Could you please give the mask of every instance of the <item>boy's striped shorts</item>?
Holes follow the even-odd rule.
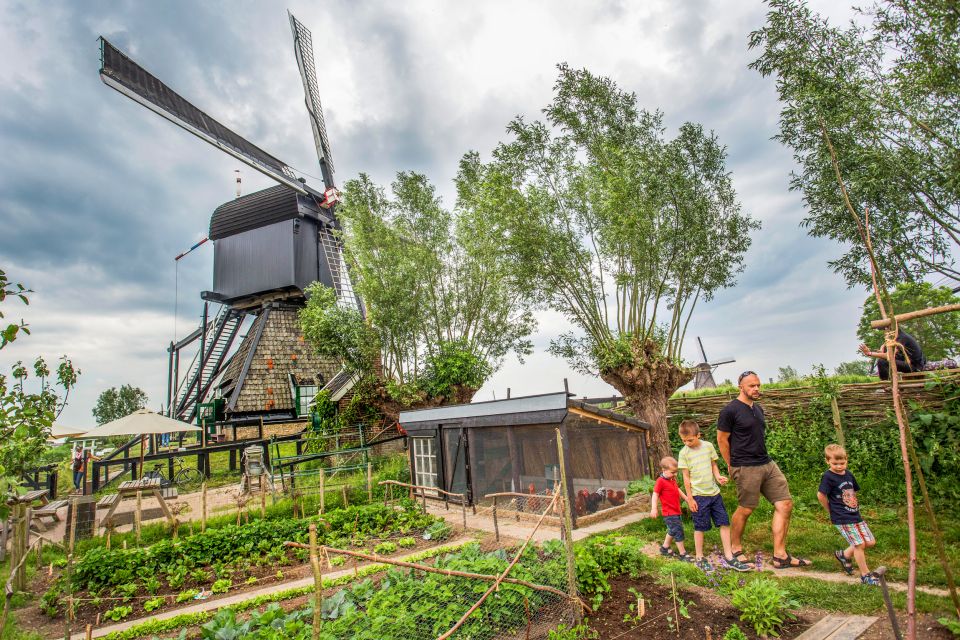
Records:
[[[857,546],[869,542],[875,541],[875,538],[865,521],[849,524],[836,524],[835,526],[844,538],[850,545]]]

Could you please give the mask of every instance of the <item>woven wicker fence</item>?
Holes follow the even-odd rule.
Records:
[[[890,381],[878,381],[873,383],[861,383],[841,385],[837,402],[843,423],[867,426],[885,421],[892,413]],[[908,408],[913,402],[932,412],[943,407],[945,399],[943,385],[960,385],[960,371],[952,370],[935,374],[911,374],[902,376],[900,388]],[[695,419],[702,427],[715,424],[720,410],[737,395],[734,391],[710,396],[690,397],[677,396],[671,399],[668,406],[669,416]],[[761,400],[767,419],[776,419],[808,407],[819,395],[817,389],[811,386],[800,386],[793,388],[772,389],[764,392]],[[927,385],[932,381],[940,381],[938,385]]]

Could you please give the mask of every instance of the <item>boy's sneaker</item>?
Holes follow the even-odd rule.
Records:
[[[712,567],[709,562],[706,558],[701,557],[694,560],[695,565],[699,568],[705,572],[708,572],[712,570]]]
[[[659,550],[660,555],[666,557],[670,557],[674,556],[674,552],[668,547],[661,546],[660,545]]]
[[[724,558],[724,562],[726,566],[736,571],[741,572],[747,572],[751,571],[751,567],[748,565],[740,561],[735,557],[728,559]]]
[[[861,576],[860,580],[862,584],[867,585],[878,586],[880,585],[880,581],[878,577],[875,573],[872,572]]]

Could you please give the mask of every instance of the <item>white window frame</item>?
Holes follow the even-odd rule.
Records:
[[[415,484],[419,486],[439,488],[439,468],[435,437],[411,437],[414,460]],[[437,495],[434,491],[433,495]]]

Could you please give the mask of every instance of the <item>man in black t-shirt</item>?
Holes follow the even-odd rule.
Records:
[[[786,540],[793,503],[787,480],[777,465],[768,455],[765,444],[765,419],[763,409],[759,403],[761,383],[756,372],[747,371],[739,376],[739,395],[720,411],[717,426],[718,448],[728,467],[737,488],[738,507],[733,515],[731,525],[731,545],[735,559],[745,563],[751,561],[742,550],[742,535],[748,518],[757,506],[761,495],[774,505],[772,524],[774,568],[805,567],[811,563],[806,560],[792,557],[786,550]]]
[[[903,346],[903,350],[897,349],[895,356],[895,363],[898,372],[907,373],[923,371],[926,361],[924,354],[918,342],[913,336],[898,328],[897,342]],[[889,363],[887,359],[886,346],[882,346],[879,351],[871,351],[866,344],[861,344],[859,348],[862,354],[868,357],[877,358],[877,371],[881,381],[890,379]]]

